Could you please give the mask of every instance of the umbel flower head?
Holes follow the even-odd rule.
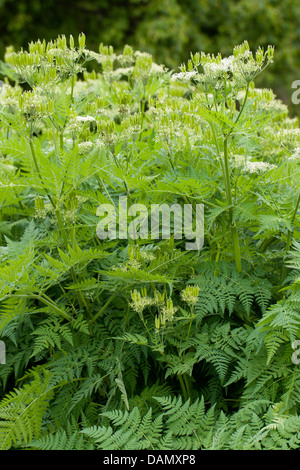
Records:
[[[174,319],[174,315],[178,309],[178,307],[174,307],[173,302],[171,298],[169,298],[166,300],[166,304],[165,306],[161,308],[161,320],[163,321],[163,325],[164,325],[166,321],[171,321]]]
[[[295,160],[298,161],[300,160],[300,147],[296,147],[293,152],[291,156],[287,159],[291,161]]]
[[[243,171],[245,172],[252,173],[261,173],[266,172],[273,169],[277,168],[277,166],[273,164],[271,164],[267,162],[260,161],[256,162],[248,161],[245,166]]]
[[[258,48],[255,54],[251,52],[248,42],[244,40],[244,43],[238,46],[233,49],[233,54],[228,57],[222,58],[221,54],[216,55],[201,53],[192,54],[187,67],[184,63],[180,68],[181,72],[172,75],[172,80],[180,81],[186,83],[192,80],[202,86],[204,91],[214,90],[220,88],[224,88],[224,80],[230,82],[230,88],[240,89],[253,80],[268,64],[273,62],[274,50],[274,46],[269,46],[265,52],[262,48]],[[202,67],[202,71],[198,68]]]
[[[183,301],[187,303],[190,307],[194,307],[197,302],[199,294],[199,286],[188,286],[183,290],[181,292],[181,297]]]
[[[131,292],[131,297],[132,301],[129,305],[140,315],[141,315],[144,309],[149,306],[153,305],[154,301],[155,300],[147,296],[147,290],[143,288],[140,293],[138,290],[134,289],[135,290]]]
[[[174,307],[173,302],[171,298],[166,299],[165,305],[163,299],[164,299],[164,295],[163,295],[156,293],[156,305],[159,305],[160,311],[160,312],[155,318],[155,328],[157,332],[162,328],[163,330],[166,326],[167,322],[171,322],[174,320],[174,316],[176,312],[178,309],[178,307]]]
[[[6,62],[13,66],[15,73],[18,75],[19,81],[28,83],[32,86],[40,86],[45,87],[49,85],[57,84],[61,81],[67,79],[71,76],[83,71],[82,59],[90,60],[84,48],[85,44],[85,36],[82,32],[78,38],[79,48],[74,48],[74,39],[70,35],[70,47],[68,47],[66,36],[64,35],[59,36],[56,40],[47,42],[45,40],[41,41],[31,42],[27,51],[14,52],[13,48],[7,48],[5,56]]]

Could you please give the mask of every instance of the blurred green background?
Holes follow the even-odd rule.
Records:
[[[52,39],[61,34],[77,36],[81,31],[87,35],[87,48],[97,50],[100,42],[114,46],[118,53],[126,43],[137,49],[152,53],[155,61],[177,71],[180,64],[188,60],[190,52],[202,51],[230,55],[233,47],[247,39],[253,51],[259,46],[275,45],[275,63],[256,80],[256,86],[270,88],[289,106],[292,115],[300,115],[300,105],[292,105],[291,98],[293,91],[291,87],[293,81],[300,78],[300,0],[294,0],[65,0],[61,2],[53,0],[0,0],[0,55],[2,59],[7,45],[14,45],[16,49],[22,46],[26,48],[29,41],[39,39]]]

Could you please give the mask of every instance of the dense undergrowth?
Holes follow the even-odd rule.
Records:
[[[78,45],[62,36],[49,43],[30,43],[28,51],[6,52],[7,77],[0,94],[0,199],[1,205],[0,338],[6,345],[6,364],[0,364],[0,449],[288,449],[300,447],[300,421],[299,408],[300,376],[293,344],[299,339],[300,313],[300,254],[298,209],[300,197],[300,132],[297,120],[289,118],[286,106],[269,90],[256,89],[253,80],[273,59],[273,48],[251,54],[247,42],[235,48],[231,57],[196,54],[176,74],[153,62],[151,56],[125,47],[122,55],[116,55],[111,47],[100,45],[98,53],[86,49],[84,34],[79,36]],[[120,195],[132,204],[157,204],[204,204],[204,244],[200,250],[186,250],[185,237],[100,239],[96,234],[100,204],[112,204],[118,213]]]

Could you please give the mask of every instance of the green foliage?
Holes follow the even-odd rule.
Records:
[[[247,42],[235,47],[230,57],[197,53],[174,74],[152,61],[152,56],[125,46],[121,53],[101,43],[97,52],[87,49],[83,33],[75,44],[73,37],[60,36],[56,40],[31,42],[28,50],[6,52],[8,77],[0,93],[0,337],[6,346],[6,364],[0,364],[0,449],[82,450],[87,449],[289,449],[299,448],[299,366],[292,360],[295,340],[299,339],[299,288],[300,254],[298,213],[300,201],[299,168],[300,133],[297,120],[289,118],[287,108],[271,90],[255,88],[254,81],[273,61],[273,47],[252,52]],[[97,237],[100,204],[110,204],[118,214],[120,197],[126,197],[130,205],[141,204],[150,210],[151,204],[204,205],[204,238],[201,250],[187,250],[188,236],[175,237],[175,218],[170,217],[170,236],[164,238],[162,226],[157,237]]]
[[[146,2],[141,0],[116,0],[112,2],[97,0],[81,2],[77,0],[58,5],[51,0],[24,0],[17,2],[10,0],[3,0],[0,4],[0,24],[2,33],[0,41],[0,56],[3,57],[7,45],[26,48],[29,42],[44,37],[49,40],[63,32],[67,35],[71,34],[75,37],[82,31],[89,35],[89,47],[96,51],[100,42],[113,45],[119,53],[125,44],[129,44],[136,49],[151,53],[157,62],[177,70],[177,66],[189,58],[189,51],[209,51],[216,54],[220,51],[225,55],[229,55],[234,44],[238,44],[247,39],[255,50],[259,45],[266,47],[274,43],[278,58],[271,71],[267,71],[259,81],[259,86],[273,88],[296,115],[299,115],[298,108],[291,103],[292,92],[291,85],[298,77],[299,52],[297,46],[299,39],[299,3],[288,0],[261,0],[257,2],[225,0],[186,1],[172,0]],[[2,62],[1,73],[6,75],[14,73]]]

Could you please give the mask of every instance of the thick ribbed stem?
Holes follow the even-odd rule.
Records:
[[[225,182],[225,186],[226,192],[227,202],[229,206],[229,211],[230,225],[232,237],[233,245],[234,256],[236,269],[239,272],[243,271],[242,270],[241,258],[240,251],[240,247],[237,229],[232,220],[233,218],[232,202],[232,198],[230,182],[229,166],[228,159],[228,136],[224,140],[224,162]]]

